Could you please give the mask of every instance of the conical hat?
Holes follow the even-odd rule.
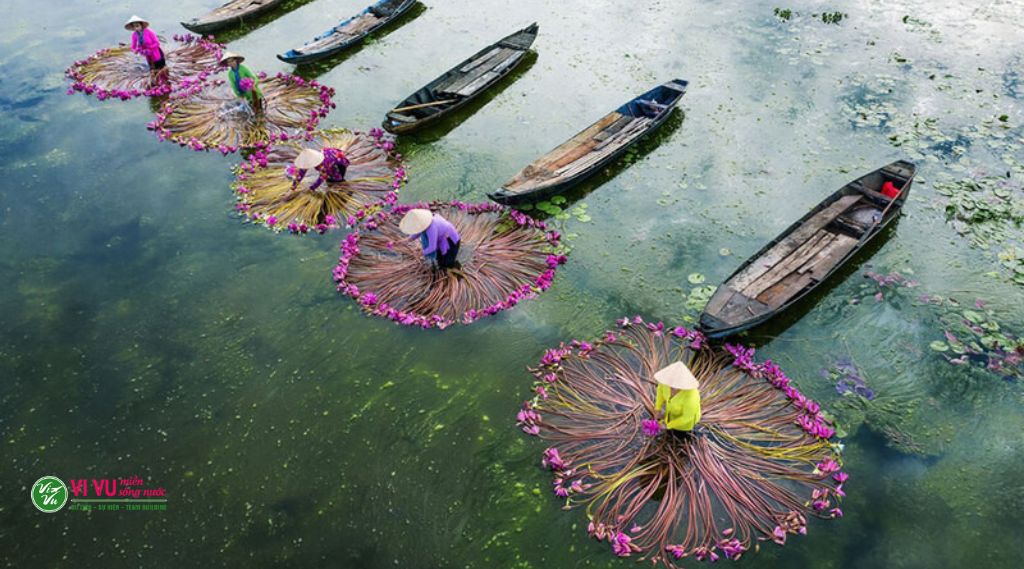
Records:
[[[234,52],[228,51],[224,51],[219,61],[220,65],[226,65],[228,60],[233,58],[237,58],[241,62],[245,60],[243,56]]]
[[[654,378],[657,383],[663,384],[675,389],[684,390],[691,390],[699,388],[699,383],[687,366],[681,362],[676,362],[654,373]]]
[[[414,235],[425,231],[430,225],[432,221],[433,215],[431,211],[426,209],[412,209],[406,213],[400,222],[399,229],[404,233],[408,235]]]
[[[308,148],[301,151],[294,162],[295,166],[300,169],[306,170],[314,168],[322,163],[324,159],[324,154],[317,150]]]
[[[125,29],[130,29],[130,26],[135,23],[141,23],[148,27],[149,22],[136,15],[132,15],[124,24]]]

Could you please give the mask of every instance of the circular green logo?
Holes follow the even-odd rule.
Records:
[[[31,499],[36,508],[45,513],[53,513],[58,511],[64,507],[68,500],[68,490],[65,484],[58,478],[54,476],[44,476],[34,483],[31,490]]]

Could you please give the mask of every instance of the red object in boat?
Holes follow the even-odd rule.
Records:
[[[896,198],[899,194],[899,189],[895,187],[891,181],[886,181],[883,185],[881,191],[882,194],[891,199]]]

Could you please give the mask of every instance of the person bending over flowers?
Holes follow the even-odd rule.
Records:
[[[245,58],[237,53],[226,51],[221,58],[220,64],[228,66],[228,82],[236,97],[244,99],[258,116],[263,114],[263,94],[259,87],[258,77],[246,66],[242,64]]]
[[[460,236],[455,227],[445,218],[426,209],[412,209],[405,214],[399,225],[399,229],[412,239],[419,238],[421,243],[423,254],[426,259],[434,259],[438,269],[458,269],[459,265],[457,258],[460,247]]]
[[[317,180],[310,185],[310,190],[316,190],[325,180],[329,183],[338,183],[344,181],[349,161],[341,150],[328,147],[320,151],[313,149],[304,149],[295,160],[294,165],[288,173],[294,175],[292,187],[293,191],[304,178],[308,170],[315,168],[319,174]]]
[[[681,362],[676,362],[654,373],[654,379],[658,385],[656,393],[655,412],[661,423],[666,429],[685,432],[692,431],[701,418],[701,401],[699,389],[699,383],[687,366]],[[662,408],[665,412],[662,417]]]

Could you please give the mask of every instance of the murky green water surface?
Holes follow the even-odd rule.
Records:
[[[568,196],[564,215],[551,221],[570,237],[571,259],[548,294],[496,317],[442,332],[413,330],[362,316],[329,282],[339,236],[297,239],[246,226],[233,216],[228,159],[160,143],[144,126],[153,113],[146,101],[109,102],[64,94],[63,69],[74,60],[128,37],[119,24],[138,10],[165,36],[215,2],[7,1],[0,25],[0,561],[6,567],[168,567],[181,565],[246,567],[631,567],[585,535],[583,512],[562,512],[538,463],[542,444],[516,431],[513,415],[529,391],[525,366],[562,339],[595,337],[618,316],[637,313],[678,324],[696,315],[688,276],[698,272],[712,285],[835,188],[863,172],[904,156],[919,162],[919,178],[900,222],[874,252],[790,317],[747,338],[843,421],[850,477],[844,520],[811,524],[808,537],[743,558],[746,567],[1021,567],[1024,518],[1024,387],[1009,373],[951,364],[932,345],[944,339],[942,319],[983,299],[1004,333],[1024,332],[1022,285],[1013,283],[1021,233],[1011,214],[997,220],[998,239],[972,243],[970,226],[947,221],[941,185],[990,176],[1020,205],[1024,136],[1024,7],[1018,2],[696,2],[429,1],[397,28],[356,51],[302,72],[336,88],[339,106],[325,124],[367,130],[403,97],[480,47],[535,20],[540,24],[536,59],[488,102],[421,136],[400,140],[412,178],[402,198],[479,200],[528,162],[635,94],[674,77],[692,82],[672,121],[622,163]],[[28,487],[44,473],[73,478],[140,476],[169,490],[168,512],[36,512],[28,500]],[[224,38],[258,70],[291,70],[273,57],[363,7],[357,0],[298,2]],[[875,398],[840,395],[825,368],[850,357]],[[921,284],[879,291],[863,273],[900,271]],[[813,15],[827,8],[848,14],[837,26]],[[922,293],[956,299],[962,306],[922,302]],[[775,6],[795,11],[789,22],[772,15]]]

